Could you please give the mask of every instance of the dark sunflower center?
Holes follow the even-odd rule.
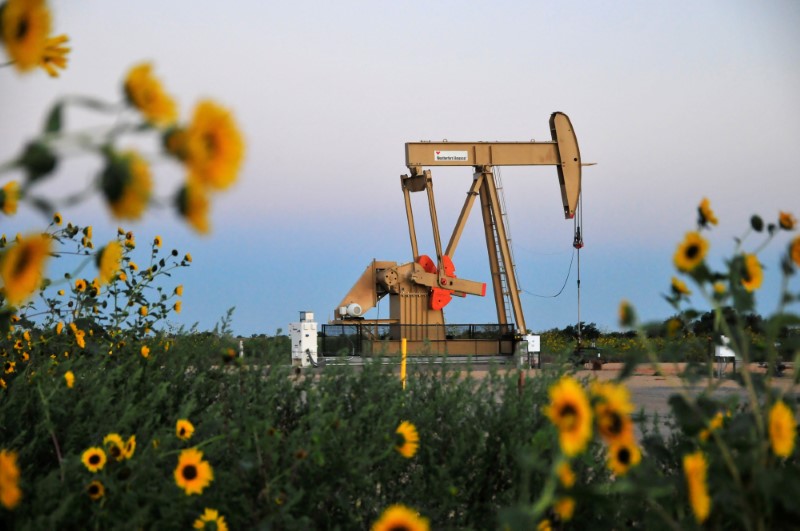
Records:
[[[110,448],[110,453],[114,458],[118,457],[121,453],[121,449],[118,446],[114,445]]]
[[[186,432],[185,428],[181,427],[179,431],[179,437],[184,437],[186,433]]]
[[[399,447],[403,447],[406,443],[406,439],[405,435],[401,433],[397,433],[396,436],[396,446]]]
[[[568,428],[572,428],[576,424],[577,418],[577,411],[573,404],[567,404],[560,409],[559,415],[562,420],[563,425]]]
[[[618,451],[617,458],[620,463],[627,466],[630,462],[631,457],[630,452],[627,448],[623,448]]]
[[[91,465],[95,465],[99,464],[100,460],[100,458],[99,454],[92,454],[89,458],[89,460],[88,460]]]
[[[182,475],[185,479],[189,481],[193,480],[197,478],[198,474],[196,466],[192,465],[186,465],[182,471]]]
[[[750,282],[752,281],[752,277],[750,269],[746,265],[743,269],[742,274],[742,280],[746,283]]]
[[[621,416],[617,412],[613,412],[609,414],[609,420],[608,429],[611,434],[618,435],[622,430],[623,424]]]
[[[686,258],[691,259],[692,259],[696,258],[699,254],[700,250],[699,246],[695,244],[690,244],[692,245],[687,246],[685,253]]]
[[[20,252],[20,255],[17,261],[14,265],[13,272],[12,276],[15,277],[23,274],[28,267],[32,260],[32,254],[31,249],[27,246],[23,246]]]
[[[396,525],[392,525],[392,527],[388,528],[388,531],[410,531],[411,529],[408,525],[404,524],[394,524]]]
[[[16,34],[15,36],[17,40],[21,40],[25,38],[29,30],[29,22],[27,18],[23,18],[19,20],[16,30]]]
[[[89,494],[93,496],[99,494],[99,486],[95,484],[91,484],[88,489]]]

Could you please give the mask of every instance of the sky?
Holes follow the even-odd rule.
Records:
[[[84,95],[120,102],[122,78],[133,65],[148,60],[179,105],[184,122],[199,99],[210,97],[231,110],[246,140],[246,156],[236,185],[213,199],[211,235],[199,236],[169,209],[155,208],[137,223],[115,221],[98,197],[61,211],[66,220],[94,226],[95,240],[111,239],[120,225],[135,232],[140,242],[161,235],[166,247],[192,253],[193,263],[174,280],[184,285],[183,310],[171,323],[209,330],[234,306],[233,329],[238,335],[275,334],[308,310],[323,324],[372,259],[406,262],[412,259],[399,176],[406,173],[404,143],[418,140],[504,141],[550,140],[548,121],[552,111],[565,112],[573,122],[583,161],[598,163],[583,170],[583,248],[580,254],[580,317],[608,331],[616,330],[619,301],[630,300],[643,320],[664,320],[674,312],[663,299],[675,272],[671,257],[686,232],[695,228],[697,203],[707,196],[720,221],[710,234],[709,264],[720,267],[755,213],[774,221],[782,209],[800,216],[798,153],[800,137],[800,3],[793,1],[554,2],[358,1],[320,2],[88,1],[53,3],[55,33],[68,33],[73,50],[67,70],[56,81],[39,72],[20,77],[12,68],[0,68],[0,163],[14,157],[24,143],[37,135],[50,104],[63,95]],[[554,167],[500,169],[526,323],[535,333],[578,321],[577,267],[572,260],[573,223],[564,219]],[[472,181],[470,168],[435,169],[433,175],[439,221],[445,243]],[[474,210],[454,259],[458,277],[490,283],[488,261],[478,209]],[[58,174],[40,187],[42,195],[61,197],[86,185],[99,168],[95,157],[71,157],[61,162]],[[768,315],[777,305],[779,258],[789,239],[785,233],[759,255],[767,273],[757,309]],[[456,299],[444,310],[449,323],[496,323],[492,297]],[[180,166],[160,159],[153,165],[159,197],[168,197],[184,179]],[[46,225],[47,220],[24,204],[15,218],[2,218],[2,233],[12,234]],[[413,197],[421,252],[435,255],[422,193]],[[72,109],[67,126],[76,129],[107,123],[108,117]],[[155,138],[128,140],[154,155]],[[752,250],[762,241],[750,236],[743,247]],[[4,172],[0,184],[19,176]],[[388,303],[382,303],[381,318],[388,315]]]

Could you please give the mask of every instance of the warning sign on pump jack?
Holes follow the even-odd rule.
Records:
[[[466,162],[468,159],[468,151],[445,151],[435,150],[434,153],[434,161],[444,161],[459,162],[457,161]]]

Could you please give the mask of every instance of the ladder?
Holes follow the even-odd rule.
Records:
[[[499,167],[495,167],[493,172],[499,207],[506,232],[508,246],[511,253],[510,257],[511,261],[510,268],[504,263],[500,249],[499,235],[497,231],[496,220],[492,216],[492,230],[494,237],[495,250],[498,258],[498,268],[504,303],[504,309],[507,323],[515,322],[512,310],[511,294],[509,289],[508,280],[508,274],[514,275],[514,279],[517,280],[515,263],[509,222],[504,198],[502,180]],[[519,285],[517,281],[515,285]]]

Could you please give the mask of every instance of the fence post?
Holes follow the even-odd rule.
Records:
[[[401,376],[402,389],[406,389],[406,371],[407,349],[407,341],[405,337],[401,339],[401,371],[400,378]]]

